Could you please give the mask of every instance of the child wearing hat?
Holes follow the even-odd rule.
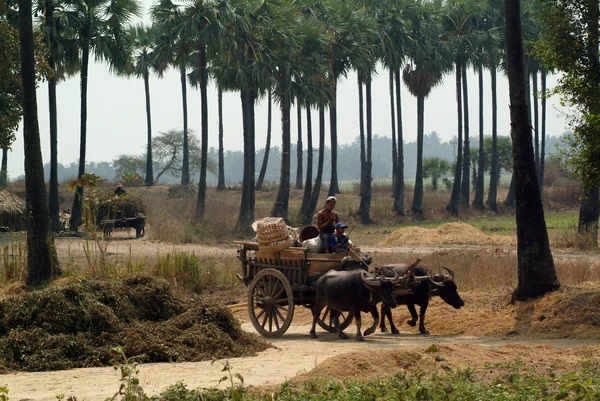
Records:
[[[345,229],[349,227],[342,222],[338,222],[335,226],[335,233],[331,236],[329,241],[329,245],[327,249],[327,253],[337,253],[346,252],[348,248],[349,244],[349,238],[345,233]]]

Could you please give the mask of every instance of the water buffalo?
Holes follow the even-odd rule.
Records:
[[[360,341],[364,340],[361,330],[361,312],[370,312],[374,319],[374,325],[365,331],[364,336],[374,333],[379,321],[379,316],[376,305],[379,301],[385,303],[388,308],[392,308],[396,306],[393,294],[395,284],[399,283],[399,278],[396,274],[391,278],[377,277],[363,270],[337,271],[331,270],[319,278],[316,285],[316,295],[315,304],[312,309],[313,318],[312,327],[310,333],[311,337],[316,338],[315,327],[319,316],[323,308],[329,306],[331,310],[331,317],[335,323],[339,337],[343,339],[348,338],[340,327],[339,318],[340,312],[348,312],[354,316],[357,329],[356,339]]]
[[[420,334],[429,334],[424,323],[425,315],[431,296],[439,296],[448,304],[457,309],[459,309],[464,306],[464,302],[458,293],[456,284],[454,280],[454,273],[449,269],[444,267],[450,274],[450,276],[432,276],[430,271],[424,265],[418,265],[411,270],[415,276],[430,276],[428,280],[424,280],[417,286],[413,288],[413,293],[406,295],[398,295],[395,299],[397,304],[405,304],[410,312],[412,319],[407,321],[408,325],[415,327],[420,316],[419,329]],[[391,310],[386,304],[382,304],[381,309],[382,318],[380,328],[382,332],[387,332],[385,322],[386,316],[389,321],[392,334],[400,334],[393,322]],[[381,267],[382,271],[386,276],[401,275],[405,274],[409,266],[408,264],[394,264]],[[420,312],[418,317],[416,310],[415,305],[420,305]]]

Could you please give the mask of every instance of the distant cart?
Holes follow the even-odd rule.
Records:
[[[136,238],[140,238],[144,236],[145,232],[145,226],[146,216],[142,215],[137,215],[139,216],[134,217],[107,219],[101,221],[100,226],[102,228],[105,238],[110,238],[112,232],[116,229],[120,229],[125,228],[130,229],[132,228],[136,230]]]
[[[255,329],[264,337],[275,338],[284,334],[290,326],[296,305],[312,308],[315,301],[316,280],[324,273],[333,269],[342,269],[347,263],[360,263],[366,269],[370,258],[362,254],[358,248],[354,248],[348,254],[344,253],[325,254],[308,252],[307,248],[299,247],[291,247],[278,251],[261,251],[257,242],[236,241],[238,248],[238,257],[241,263],[241,273],[237,276],[248,288],[248,309],[249,317]],[[330,310],[326,307],[317,321],[320,327],[329,332],[336,333],[335,324],[330,321]],[[348,327],[354,318],[349,313],[341,313],[340,322],[342,330]]]

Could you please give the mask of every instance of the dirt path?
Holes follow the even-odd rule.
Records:
[[[135,233],[124,233],[116,233],[112,240],[107,243],[100,241],[103,246],[107,246],[106,251],[106,256],[123,260],[130,258],[137,261],[141,260],[152,261],[159,255],[164,255],[176,252],[192,252],[201,258],[236,257],[236,247],[233,243],[227,245],[179,244],[165,243],[145,238],[135,239]],[[444,244],[422,244],[420,245],[379,246],[363,246],[360,250],[373,254],[397,255],[411,254],[427,255],[442,251],[487,252],[496,252],[501,251],[504,255],[516,254],[516,246],[476,245]],[[58,238],[57,243],[58,254],[66,260],[70,258],[84,258],[87,246],[92,257],[99,252],[92,242],[79,238]],[[593,252],[585,252],[574,249],[567,249],[553,248],[553,254],[556,260],[584,259],[597,260],[599,255]]]
[[[297,375],[311,370],[318,364],[331,357],[363,350],[391,350],[404,347],[425,346],[432,344],[454,343],[460,345],[474,344],[496,347],[512,343],[527,344],[548,344],[557,347],[567,347],[596,345],[600,344],[600,340],[567,340],[512,339],[440,336],[431,336],[425,337],[413,334],[401,334],[397,336],[378,333],[370,337],[364,342],[357,342],[352,339],[343,341],[331,334],[320,332],[318,340],[313,340],[308,337],[309,326],[291,326],[285,335],[271,342],[276,348],[268,350],[255,357],[230,359],[230,363],[233,373],[240,373],[243,377],[246,385],[260,386],[278,384]],[[56,394],[73,395],[80,400],[99,401],[111,396],[119,389],[119,372],[112,368],[87,368],[55,372],[21,373],[0,376],[0,386],[6,385],[10,391],[10,398],[14,400],[27,399],[33,401],[56,400]],[[180,380],[190,388],[216,386],[223,375],[221,363],[199,362],[200,363],[146,364],[140,366],[140,383],[148,395],[156,394]],[[349,334],[354,332],[354,325],[346,330]],[[245,322],[244,329],[252,330],[250,326]]]

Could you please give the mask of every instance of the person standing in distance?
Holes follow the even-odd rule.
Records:
[[[335,207],[337,199],[333,196],[329,196],[326,200],[325,206],[322,210],[318,212],[317,217],[317,224],[323,249],[322,252],[326,251],[328,247],[330,239],[333,234],[335,230],[335,225],[340,221],[337,213],[333,210]]]

